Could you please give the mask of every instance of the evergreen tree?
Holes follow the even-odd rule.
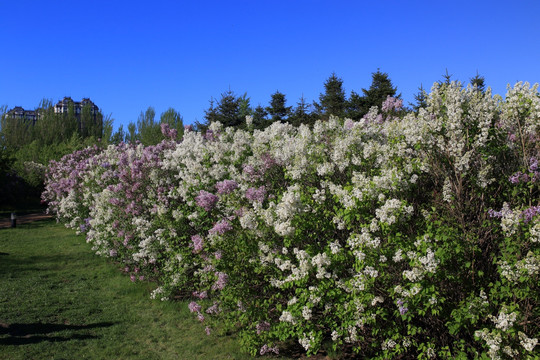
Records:
[[[340,117],[344,115],[346,104],[346,99],[343,87],[343,80],[337,77],[334,72],[326,81],[324,85],[325,93],[319,96],[319,103],[313,103],[318,113],[327,119],[330,115],[334,115]]]
[[[421,85],[418,89],[419,91],[415,96],[414,94],[415,103],[410,103],[414,112],[417,114],[421,108],[426,108],[427,106],[427,101],[428,95],[421,83]]]
[[[217,121],[221,122],[226,127],[232,126],[237,127],[245,124],[245,116],[251,114],[251,110],[249,104],[249,99],[245,93],[242,97],[236,96],[234,92],[229,89],[227,92],[221,94],[221,98],[214,106],[214,99],[211,99],[209,109],[205,111],[206,126],[212,122]]]
[[[265,109],[271,117],[270,121],[274,122],[281,121],[286,122],[291,112],[292,107],[286,107],[286,98],[284,93],[277,91],[271,96],[270,106]]]
[[[260,104],[254,109],[253,114],[253,127],[256,129],[263,129],[269,125],[270,123],[267,118],[268,114],[266,110]]]
[[[134,144],[138,141],[140,141],[140,136],[137,131],[137,125],[133,122],[129,122],[128,127],[128,131],[125,138],[126,142],[131,143],[129,144]]]
[[[479,75],[478,70],[476,74],[476,75],[470,79],[470,83],[476,90],[482,92],[480,93],[485,93],[485,79],[484,77]]]
[[[292,113],[289,117],[289,121],[293,126],[298,126],[302,124],[311,125],[315,122],[315,116],[311,112],[311,105],[307,103],[302,93],[301,97],[297,103],[297,105]]]
[[[347,108],[346,117],[356,121],[360,120],[365,114],[364,111],[365,105],[364,98],[354,91],[351,91],[351,94],[347,103]]]
[[[376,106],[381,107],[383,102],[387,99],[388,96],[399,98],[402,96],[400,94],[396,96],[397,88],[393,86],[393,85],[387,73],[383,73],[378,69],[376,73],[372,73],[372,82],[368,90],[362,89],[363,95],[364,93],[360,114],[360,118],[367,114],[371,107]]]

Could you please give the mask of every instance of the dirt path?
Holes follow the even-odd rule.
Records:
[[[17,214],[16,224],[18,225],[40,220],[48,219],[53,218],[53,216],[48,214],[42,213],[34,213],[36,214],[18,215]],[[0,228],[9,228],[11,225],[11,218],[9,217],[7,218],[1,218],[0,221]]]

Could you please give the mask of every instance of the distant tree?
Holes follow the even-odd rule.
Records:
[[[183,118],[180,113],[173,108],[169,108],[164,112],[160,115],[160,122],[161,124],[165,123],[169,125],[171,129],[176,129],[178,134],[178,138],[182,138],[183,132],[184,131]]]
[[[478,70],[476,74],[474,77],[470,78],[470,83],[476,90],[482,92],[480,93],[485,93],[485,79],[484,77],[479,75]]]
[[[116,145],[126,140],[126,137],[127,135],[123,129],[123,125],[121,124],[117,130],[117,131],[113,133],[110,139],[110,143]]]
[[[360,120],[365,114],[364,110],[366,106],[365,107],[364,97],[363,97],[354,91],[351,91],[351,93],[347,103],[346,117],[356,121]]]
[[[291,112],[292,107],[286,105],[286,96],[282,93],[278,91],[271,95],[270,106],[266,107],[266,110],[270,116],[270,119],[273,123],[278,121],[282,122],[286,122]]]
[[[393,85],[387,73],[383,73],[378,69],[376,73],[372,73],[372,82],[369,89],[362,89],[363,94],[364,94],[362,102],[363,102],[360,113],[362,118],[366,114],[367,114],[370,108],[374,106],[381,107],[383,102],[387,99],[388,96],[399,98],[402,96],[400,94],[396,96],[397,88],[393,86]]]
[[[144,145],[154,145],[160,142],[163,138],[161,131],[160,124],[155,121],[155,110],[153,107],[149,107],[145,112],[141,112],[137,121],[137,130],[139,134],[141,143]]]
[[[296,126],[300,126],[301,124],[312,125],[315,121],[315,114],[312,114],[311,109],[311,105],[307,103],[305,99],[303,93],[302,95],[293,111],[289,117],[289,121],[292,125]]]
[[[254,110],[252,115],[253,117],[253,125],[255,129],[263,129],[269,125],[270,123],[267,118],[268,114],[268,112],[259,104]]]
[[[421,85],[418,89],[419,91],[415,96],[414,94],[415,103],[409,103],[412,108],[412,109],[417,115],[421,108],[425,108],[427,107],[427,103],[428,95],[424,88],[422,84]]]
[[[319,99],[319,103],[314,103],[317,112],[327,118],[331,115],[334,115],[339,117],[343,116],[346,106],[346,99],[343,87],[343,80],[337,77],[335,73],[333,73],[326,81],[324,85],[325,92],[320,94]]]
[[[235,96],[237,95],[229,89],[227,92],[221,94],[221,99],[215,103],[214,99],[210,99],[210,107],[205,112],[206,125],[208,125],[212,122],[217,121],[221,122],[226,127],[232,126],[235,127],[239,127],[245,123],[245,116],[251,114],[249,103],[249,99],[245,93],[242,97]]]
[[[128,126],[128,130],[125,139],[127,143],[133,144],[140,140],[140,136],[138,132],[137,131],[137,127],[136,123],[132,122],[129,122]]]

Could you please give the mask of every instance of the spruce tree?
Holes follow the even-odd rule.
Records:
[[[273,123],[278,121],[283,122],[287,121],[289,116],[291,112],[292,107],[286,107],[286,98],[284,93],[277,91],[271,96],[270,106],[265,109],[271,117],[270,119]]]
[[[421,85],[418,89],[419,91],[415,96],[414,94],[415,103],[409,103],[416,114],[418,114],[419,110],[422,108],[426,108],[427,106],[427,101],[428,95],[424,88],[422,84]]]
[[[485,79],[484,77],[479,75],[478,70],[476,74],[474,77],[470,78],[470,83],[473,87],[476,90],[482,93],[485,93]]]
[[[313,103],[318,113],[327,119],[331,115],[342,117],[344,114],[346,106],[346,99],[345,92],[343,88],[343,80],[337,77],[334,72],[326,81],[324,85],[325,93],[319,96],[319,103]]]
[[[388,96],[399,98],[402,96],[400,94],[396,96],[397,88],[393,86],[393,85],[387,73],[383,73],[378,69],[376,73],[372,73],[372,82],[369,89],[361,89],[364,94],[361,107],[361,112],[360,110],[361,117],[368,113],[369,109],[374,106],[378,106],[380,108]]]
[[[297,105],[292,113],[289,117],[289,121],[292,125],[296,126],[300,126],[301,124],[312,125],[315,121],[315,115],[311,113],[311,105],[307,103],[303,95],[303,93],[297,104]]]

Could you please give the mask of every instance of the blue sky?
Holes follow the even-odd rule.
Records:
[[[310,102],[318,99],[326,79],[334,72],[343,79],[346,93],[370,87],[372,73],[379,69],[388,74],[406,102],[411,102],[421,83],[427,89],[447,71],[460,81],[468,81],[478,71],[495,92],[504,95],[507,84],[519,81],[540,82],[540,1],[315,1],[276,0],[228,1],[43,1],[0,1],[2,54],[0,58],[0,106],[35,108],[44,97],[56,102],[67,95],[76,100],[89,96],[108,115],[115,119],[115,127],[133,121],[149,106],[154,106],[158,115],[171,106],[182,114],[185,124],[202,121],[211,97],[217,98],[229,88],[239,95],[247,92],[253,106],[268,104],[271,94],[278,90],[287,96],[288,105],[294,105],[302,95]]]

